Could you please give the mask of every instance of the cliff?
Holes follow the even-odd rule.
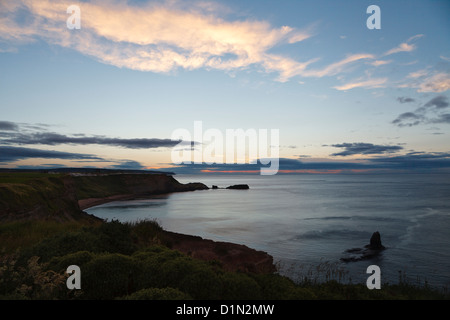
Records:
[[[31,220],[52,220],[57,221],[86,220],[95,220],[99,219],[81,211],[90,206],[118,199],[128,199],[166,193],[190,191],[208,189],[208,187],[200,183],[181,184],[170,175],[162,174],[127,174],[123,173],[117,174],[67,174],[32,172],[0,173],[0,221]]]
[[[113,174],[115,175],[77,176],[74,177],[80,209],[84,210],[90,207],[115,200],[124,200],[138,198],[144,198],[153,195],[177,192],[182,192],[208,189],[207,186],[201,183],[194,183],[182,184],[170,175],[160,174]]]

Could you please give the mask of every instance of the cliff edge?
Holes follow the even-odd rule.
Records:
[[[129,199],[173,192],[181,192],[208,189],[204,184],[196,183],[182,184],[168,174],[128,174],[124,173],[114,174],[84,174],[28,172],[2,172],[0,176],[0,221],[33,220],[49,220],[60,221],[83,220],[97,220],[99,219],[82,211],[88,207],[110,201],[121,199]]]

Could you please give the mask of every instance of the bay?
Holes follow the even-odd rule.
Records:
[[[434,174],[384,174],[380,175],[356,174],[349,175],[335,174],[310,174],[265,176],[253,175],[175,175],[179,182],[201,182],[211,187],[216,184],[220,189],[160,195],[146,200],[116,201],[85,210],[103,219],[117,219],[121,221],[135,221],[145,219],[156,219],[165,230],[196,235],[213,240],[240,243],[255,249],[265,251],[273,256],[280,273],[298,281],[306,276],[311,279],[324,280],[332,278],[337,280],[366,283],[366,268],[373,264],[380,266],[383,283],[397,284],[400,279],[419,285],[427,284],[440,288],[449,288],[450,281],[450,176]],[[345,263],[340,260],[344,255],[345,250],[366,245],[374,231],[379,231],[383,244],[387,249],[373,259]],[[249,184],[250,190],[231,190],[223,188],[235,184]]]

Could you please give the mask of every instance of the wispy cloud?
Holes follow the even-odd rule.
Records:
[[[352,89],[357,88],[378,88],[383,86],[388,80],[388,78],[378,78],[374,79],[364,80],[361,79],[338,86],[333,87],[338,90],[343,91]]]
[[[444,92],[450,89],[450,74],[444,70],[435,70],[428,67],[428,68],[421,69],[410,73],[406,76],[405,81],[398,86],[401,88],[412,88],[417,89],[417,92],[436,92],[434,93]]]
[[[305,76],[317,77],[330,76],[335,75],[343,71],[350,64],[361,60],[368,59],[374,59],[375,55],[364,53],[360,54],[354,54],[350,55],[343,59],[337,62],[331,64],[321,69],[313,70],[306,70],[301,74]]]
[[[393,60],[375,60],[375,61],[368,63],[371,65],[376,67],[389,64],[393,62]]]
[[[423,79],[423,80],[418,86],[418,92],[443,92],[449,90],[450,90],[450,75],[449,73],[439,72]]]
[[[391,49],[384,54],[385,56],[401,52],[410,52],[416,49],[416,46],[412,44],[405,43],[401,43],[399,46]]]
[[[412,42],[424,36],[423,34],[417,34],[417,35],[410,37],[407,41],[402,43],[396,47],[393,48],[384,53],[384,56],[386,56],[401,52],[409,52],[413,51],[418,47],[414,44],[410,42]]]

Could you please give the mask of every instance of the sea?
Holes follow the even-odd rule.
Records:
[[[144,220],[156,220],[165,230],[194,235],[213,240],[238,243],[272,254],[279,273],[297,281],[315,281],[334,280],[344,283],[365,283],[372,273],[368,269],[372,264],[379,267],[381,284],[396,284],[404,282],[421,286],[425,285],[445,290],[450,287],[450,174],[290,174],[269,176],[204,174],[200,175],[179,175],[173,176],[182,183],[201,182],[210,187],[217,185],[218,189],[166,194],[143,200],[121,201],[112,202],[87,209],[88,213],[105,219],[129,222]],[[375,231],[379,232],[385,249],[375,256],[365,260],[345,262],[341,258],[348,256],[346,250],[365,247]],[[238,184],[249,184],[249,190],[232,190],[225,187]]]

